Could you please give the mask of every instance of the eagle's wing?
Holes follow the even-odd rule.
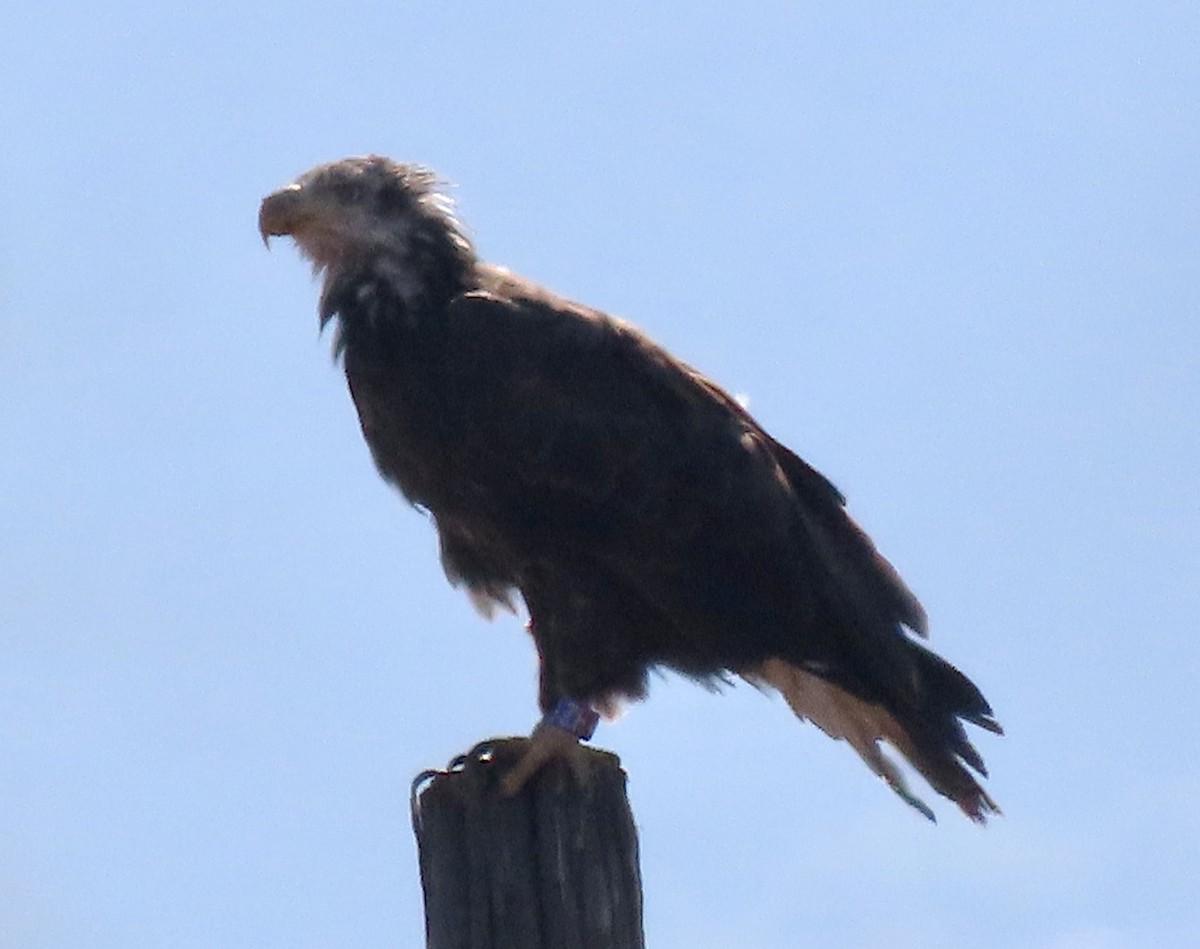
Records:
[[[901,623],[923,630],[925,620],[914,597],[843,510],[841,495],[825,478],[765,433],[723,390],[619,320],[531,289],[529,295],[474,293],[456,299],[446,315],[448,385],[443,404],[456,437],[454,464],[458,482],[472,486],[460,501],[507,522],[497,527],[562,556],[576,556],[621,580],[690,637],[731,637],[727,623],[734,620],[750,642],[739,651],[726,646],[731,661],[794,643],[794,628],[810,628],[816,660],[830,662],[844,651],[840,642],[816,640],[854,634],[852,630],[822,630],[817,618],[832,609],[858,613],[864,622],[844,621],[871,639]]]

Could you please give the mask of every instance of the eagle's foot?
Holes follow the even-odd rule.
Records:
[[[578,742],[591,737],[599,717],[590,707],[571,699],[561,699],[533,730],[528,746],[521,758],[501,779],[501,790],[507,797],[516,795],[533,774],[554,758],[564,758],[578,782],[583,783],[587,779],[589,758]]]

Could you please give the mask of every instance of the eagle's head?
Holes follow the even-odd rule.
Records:
[[[452,201],[438,189],[438,178],[426,168],[375,155],[349,158],[313,167],[290,184],[264,197],[259,209],[259,230],[265,244],[274,236],[290,236],[318,274],[324,274],[323,309],[331,288],[343,277],[371,270],[378,276],[388,276],[404,299],[421,299],[455,286],[476,260],[472,247],[455,216]]]

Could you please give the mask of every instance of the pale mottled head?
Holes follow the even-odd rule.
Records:
[[[290,184],[264,197],[259,209],[259,230],[266,244],[272,236],[291,236],[318,273],[324,273],[326,290],[345,273],[371,267],[390,273],[405,297],[418,296],[423,288],[446,286],[450,278],[474,264],[474,252],[455,215],[452,201],[438,189],[438,178],[426,168],[375,155],[348,158],[314,167]]]

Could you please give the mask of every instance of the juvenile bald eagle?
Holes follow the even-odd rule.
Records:
[[[320,165],[262,201],[258,223],[263,239],[289,234],[322,278],[320,325],[336,320],[336,341],[361,427],[380,474],[436,522],[445,572],[486,614],[521,593],[540,660],[540,722],[527,756],[508,778],[513,791],[548,754],[568,754],[616,700],[645,696],[648,670],[661,666],[708,683],[738,677],[779,691],[796,714],[852,745],[868,766],[908,802],[933,818],[878,746],[884,740],[976,822],[999,810],[970,772],[987,772],[964,732],[963,721],[1000,733],[988,704],[969,678],[910,637],[926,633],[926,613],[898,575],[844,510],[844,499],[829,481],[771,436],[722,388],[624,322],[479,260],[431,172],[373,155]]]

